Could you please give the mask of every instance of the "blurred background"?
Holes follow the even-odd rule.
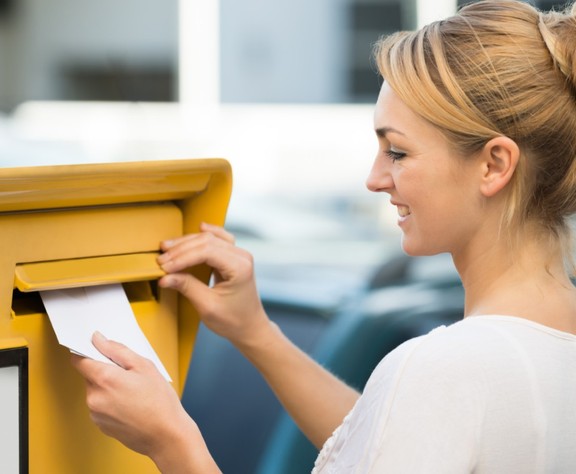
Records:
[[[453,13],[463,2],[452,0],[242,0],[0,0],[0,167],[213,157],[224,157],[232,163],[235,185],[226,225],[255,256],[258,285],[269,314],[296,343],[360,390],[377,361],[401,341],[462,317],[462,292],[450,261],[445,255],[413,260],[401,254],[395,214],[385,197],[369,193],[363,185],[377,147],[372,128],[373,106],[381,83],[371,59],[372,45],[379,36],[401,29],[411,29]],[[224,472],[245,473],[299,473],[309,471],[316,453],[291,424],[261,379],[230,345],[201,328],[184,397],[184,405],[201,426],[209,446]],[[541,9],[562,7],[562,2],[536,1]]]

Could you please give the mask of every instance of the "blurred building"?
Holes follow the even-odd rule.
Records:
[[[179,0],[29,0],[0,0],[0,111],[9,111],[22,101],[35,100],[173,101],[178,99],[178,68],[179,28],[187,28],[178,22]],[[288,2],[264,0],[219,0],[219,24],[204,26],[220,30],[220,98],[225,103],[353,103],[373,101],[379,86],[378,78],[370,59],[372,45],[379,36],[400,29],[411,29],[417,25],[418,12],[429,8],[438,15],[438,5],[457,1],[391,0],[295,0]],[[534,3],[544,9],[562,6],[563,1],[541,0]],[[459,0],[458,5],[470,2]]]
[[[178,48],[178,0],[101,0],[97,2],[86,0],[0,0],[0,110],[8,111],[24,101],[36,100],[177,101]],[[328,0],[280,2],[257,0],[220,0],[221,96],[223,102],[336,103],[371,101],[378,88],[378,80],[370,61],[370,46],[380,34],[413,26],[413,3],[388,0]]]

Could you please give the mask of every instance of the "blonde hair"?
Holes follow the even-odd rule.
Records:
[[[455,16],[429,25],[416,32],[401,32],[381,39],[375,47],[375,58],[381,75],[402,100],[414,111],[440,129],[460,153],[468,157],[479,151],[491,138],[505,135],[517,143],[521,151],[521,157],[508,192],[507,214],[503,218],[503,228],[511,236],[518,225],[532,221],[553,234],[567,253],[570,236],[568,217],[576,212],[576,3],[562,12],[543,13],[528,4],[518,1],[487,0],[465,6]]]

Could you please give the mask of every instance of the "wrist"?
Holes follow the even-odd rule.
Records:
[[[163,474],[212,474],[221,473],[210,453],[197,425],[191,418],[187,417],[187,420],[173,433],[162,440],[162,443],[156,451],[150,454],[150,457],[154,462],[159,470]]]
[[[261,323],[257,326],[249,329],[249,333],[244,336],[241,340],[232,341],[233,344],[245,357],[253,362],[257,362],[261,354],[267,355],[270,351],[280,347],[279,341],[286,339],[278,325],[266,317],[265,321]]]

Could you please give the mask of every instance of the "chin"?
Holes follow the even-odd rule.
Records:
[[[403,252],[409,256],[414,257],[419,257],[436,255],[444,252],[444,250],[440,250],[429,247],[431,246],[422,245],[416,244],[418,243],[411,242],[404,238],[402,241],[402,248]]]

